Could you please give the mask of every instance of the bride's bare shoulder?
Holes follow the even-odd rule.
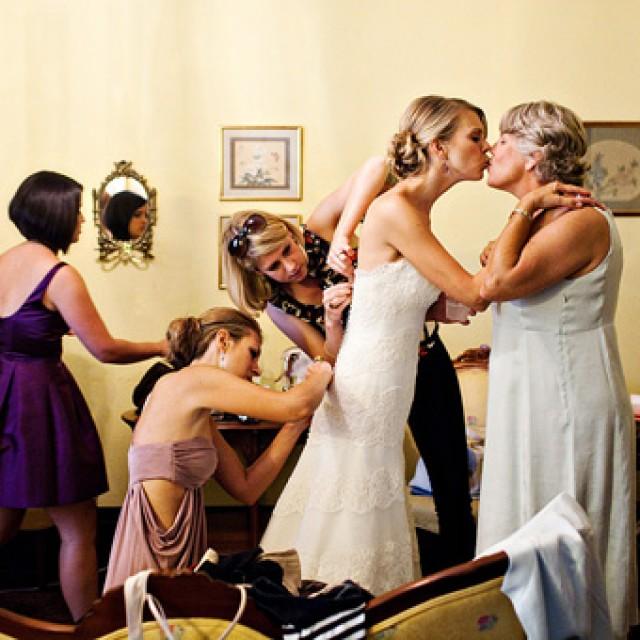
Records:
[[[376,217],[383,220],[387,220],[390,218],[397,218],[399,213],[412,211],[414,207],[411,201],[401,189],[394,188],[376,198],[370,207],[367,216]]]

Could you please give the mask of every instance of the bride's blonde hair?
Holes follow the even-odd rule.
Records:
[[[472,111],[480,118],[486,136],[487,130],[486,117],[482,109],[462,99],[456,98],[446,98],[435,94],[414,99],[406,109],[400,120],[398,133],[394,135],[390,142],[387,153],[387,162],[391,172],[398,180],[421,174],[426,171],[429,165],[428,144],[434,140],[449,141],[457,129],[460,113],[466,110]]]

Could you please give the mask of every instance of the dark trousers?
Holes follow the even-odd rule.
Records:
[[[425,463],[430,480],[439,523],[439,536],[426,536],[429,542],[421,548],[423,571],[433,572],[474,558],[476,528],[471,509],[465,421],[461,395],[457,377],[449,355],[439,336],[437,326],[435,331],[421,343],[421,354],[418,365],[415,393],[408,422],[419,452]],[[418,541],[426,540],[423,535]]]

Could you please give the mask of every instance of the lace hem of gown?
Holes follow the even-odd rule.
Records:
[[[345,550],[341,553],[332,550],[331,554],[326,554],[320,557],[311,557],[303,553],[304,577],[309,575],[328,583],[335,583],[350,579],[377,595],[416,579],[420,575],[417,571],[418,563],[416,546],[410,541],[400,543],[392,540],[387,540],[373,547]]]

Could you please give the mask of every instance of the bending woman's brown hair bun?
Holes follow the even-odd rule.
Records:
[[[233,340],[238,340],[252,332],[256,333],[262,340],[262,333],[260,327],[254,318],[233,308],[220,307],[207,310],[197,318],[192,316],[174,319],[170,324],[167,330],[166,337],[169,343],[169,354],[167,359],[175,369],[181,369],[202,356],[206,351],[220,329],[226,330]]]

